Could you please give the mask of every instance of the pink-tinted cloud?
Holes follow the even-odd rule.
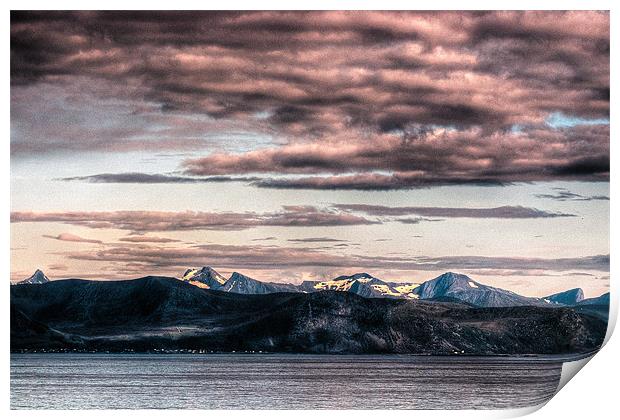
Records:
[[[134,235],[136,236],[130,236],[121,238],[118,240],[124,242],[139,243],[164,243],[181,242],[178,240],[169,238],[152,236],[148,236]]]
[[[42,235],[43,237],[62,241],[72,242],[93,243],[100,244],[103,242],[100,240],[84,238],[70,233],[61,233],[57,235]]]
[[[301,243],[338,243],[347,242],[347,241],[340,239],[333,238],[327,237],[307,237],[309,238],[304,238],[288,239],[288,242]]]
[[[192,177],[167,174],[150,174],[133,172],[127,173],[107,173],[91,175],[61,178],[62,181],[84,181],[94,183],[108,183],[131,184],[183,184],[206,183],[243,182],[255,182],[261,179],[257,177],[239,177],[221,176],[199,177]]]
[[[357,204],[336,204],[332,207],[345,211],[360,212],[367,215],[378,216],[406,216],[410,215],[423,216],[423,218],[407,219],[398,219],[404,223],[418,223],[425,220],[424,217],[457,218],[505,219],[555,218],[560,217],[574,217],[577,215],[559,212],[553,212],[520,206],[506,206],[487,208],[447,207],[421,207],[407,206],[395,207],[379,205]]]
[[[508,182],[559,179],[605,180],[609,178],[609,126],[583,126],[565,130],[534,128],[526,132],[498,132],[486,133],[480,128],[465,130],[438,128],[412,134],[406,137],[394,134],[383,134],[365,141],[340,141],[329,144],[307,143],[253,151],[240,154],[213,154],[203,158],[185,161],[186,171],[194,175],[215,175],[247,173],[292,174],[310,174],[323,173],[340,175],[271,179],[256,181],[258,186],[282,188],[336,189],[341,188],[377,190],[460,183],[481,184],[499,184]],[[376,173],[372,171],[392,172],[390,174]]]
[[[556,112],[578,120],[605,120],[609,115],[609,13],[592,11],[440,12],[315,12],[12,12],[11,17],[12,152],[26,154],[57,152],[150,150],[161,149],[209,149],[204,158],[187,161],[183,167],[190,175],[297,174],[303,178],[258,180],[256,185],[283,188],[318,188],[389,189],[464,182],[506,182],[557,179],[608,180],[609,165],[609,130],[606,124],[559,129],[545,123]],[[263,143],[235,148],[249,134]],[[107,124],[101,125],[97,104],[106,103]]]
[[[399,270],[428,271],[451,270],[521,270],[560,271],[575,270],[609,271],[609,255],[601,255],[566,258],[492,257],[471,255],[467,256],[442,256],[438,257],[414,256],[403,257],[386,255],[381,256],[352,254],[346,255],[314,248],[295,247],[228,245],[210,244],[203,246],[182,247],[177,248],[153,246],[123,247],[107,247],[103,250],[62,253],[69,259],[115,263],[131,268],[135,274],[176,270],[180,273],[187,267],[207,265],[235,270],[247,269],[270,270],[309,269],[356,270]]]
[[[11,223],[38,222],[57,222],[93,228],[126,230],[137,233],[168,231],[205,230],[242,230],[260,226],[314,227],[319,226],[343,226],[377,224],[381,222],[344,212],[326,209],[320,209],[310,206],[285,206],[282,211],[262,214],[249,212],[244,213],[224,212],[220,213],[210,212],[190,212],[132,211],[98,212],[11,212]]]

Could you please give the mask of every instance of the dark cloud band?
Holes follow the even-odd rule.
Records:
[[[201,178],[184,176],[161,174],[150,174],[134,172],[128,173],[108,173],[83,176],[69,177],[61,178],[62,181],[79,181],[97,183],[117,183],[140,184],[173,184],[178,183],[182,184],[186,183],[190,184],[195,183],[212,183],[235,182],[254,182],[260,179],[256,177],[242,177],[220,176],[203,177]]]
[[[536,194],[535,196],[539,198],[551,199],[558,201],[608,201],[610,200],[609,196],[604,195],[600,195],[586,196],[572,192],[566,189],[562,188],[556,188],[557,193],[551,194]]]
[[[262,226],[303,227],[368,225],[382,222],[340,211],[319,209],[311,206],[284,206],[282,211],[278,212],[261,214],[249,212],[245,213],[223,212],[219,213],[199,212],[120,211],[110,212],[50,212],[44,213],[22,212],[11,212],[11,223],[40,222],[56,222],[102,229],[120,229],[138,233],[170,231],[205,230],[242,230]]]
[[[414,207],[410,206],[394,207],[378,205],[356,204],[334,204],[333,207],[344,211],[358,212],[373,216],[402,216],[413,215],[422,216],[423,218],[407,219],[399,219],[404,223],[419,223],[424,217],[457,218],[505,219],[553,218],[562,217],[575,217],[576,215],[567,213],[553,212],[538,209],[519,206],[505,206],[489,208],[443,207]]]
[[[609,271],[609,255],[598,255],[569,258],[488,257],[475,255],[465,256],[434,257],[416,256],[401,257],[395,256],[349,255],[334,254],[312,248],[303,248],[263,246],[225,245],[212,244],[187,248],[151,247],[114,247],[88,252],[74,252],[65,254],[69,259],[103,261],[124,264],[138,264],[137,268],[144,271],[144,264],[151,270],[155,267],[180,270],[186,267],[207,264],[235,269],[271,269],[275,266],[282,270],[293,269],[331,268],[335,269],[392,270],[436,271],[447,270],[539,270],[555,272],[570,271]]]

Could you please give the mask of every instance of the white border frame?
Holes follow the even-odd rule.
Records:
[[[549,10],[611,10],[611,78],[613,83],[617,57],[614,38],[618,22],[611,1],[556,0],[538,1],[529,0],[496,2],[471,0],[465,6],[462,2],[443,0],[421,3],[391,0],[376,1],[362,0],[299,0],[294,3],[277,0],[254,2],[239,0],[229,0],[223,4],[211,4],[207,2],[180,0],[174,2],[144,1],[93,0],[89,2],[70,0],[59,0],[52,3],[38,0],[13,1],[9,0],[3,15],[2,26],[2,57],[6,58],[1,69],[4,82],[2,86],[5,99],[2,103],[4,132],[6,137],[2,144],[1,165],[3,169],[2,190],[2,215],[4,222],[0,224],[2,235],[2,264],[7,281],[10,277],[10,228],[9,224],[10,208],[10,166],[9,138],[10,134],[10,81],[8,57],[10,57],[10,9],[21,10],[67,10],[74,9],[111,10],[136,9],[159,10],[196,10],[203,9],[226,10],[234,9],[249,10],[271,10],[275,9],[294,10],[315,9],[394,10],[526,10],[530,9]],[[454,419],[485,418],[505,418],[519,416],[535,412],[533,418],[552,415],[556,418],[609,418],[609,414],[617,407],[615,387],[619,373],[617,356],[620,346],[617,339],[609,341],[615,327],[618,309],[618,286],[616,279],[617,268],[612,257],[610,276],[612,295],[609,323],[605,347],[593,359],[591,368],[579,374],[580,379],[566,383],[579,369],[574,369],[590,360],[569,363],[563,371],[563,385],[567,386],[548,403],[545,409],[538,411],[542,406],[524,409],[489,411],[388,411],[384,410],[362,411],[321,411],[320,415],[328,418],[349,419],[367,419],[387,416],[404,419],[404,417]],[[8,334],[9,327],[9,287],[1,289],[3,306],[2,329],[3,333],[2,346],[4,362],[0,368],[2,375],[1,410],[16,418],[80,418],[85,415],[94,419],[107,418],[111,415],[122,418],[154,420],[168,418],[172,415],[180,415],[188,419],[203,419],[204,415],[236,419],[281,419],[295,416],[298,420],[313,419],[318,411],[182,411],[132,410],[66,411],[9,411],[10,355]],[[618,196],[618,185],[612,170],[610,187],[612,199],[610,203],[610,253],[617,248],[619,229],[615,219],[611,215],[620,211],[613,198]],[[614,137],[616,124],[615,107],[611,106],[611,129],[610,142]],[[615,147],[611,141],[611,160],[614,167]],[[617,96],[612,89],[611,102]]]

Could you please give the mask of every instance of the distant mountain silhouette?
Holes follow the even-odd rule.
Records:
[[[363,297],[372,298],[417,299],[440,301],[448,301],[452,299],[480,307],[544,306],[553,305],[573,305],[580,304],[584,297],[582,289],[573,289],[541,298],[522,296],[511,291],[482,284],[463,274],[448,272],[422,283],[406,283],[386,282],[367,273],[358,273],[351,275],[341,275],[332,280],[318,281],[305,281],[298,285],[287,283],[274,283],[262,282],[237,272],[233,273],[228,280],[210,267],[200,269],[188,269],[182,279],[198,287],[243,294],[265,294],[283,292],[298,292],[311,293],[328,290],[354,293]]]
[[[42,284],[46,283],[50,281],[48,277],[40,270],[38,269],[37,268],[33,275],[19,282],[19,284]]]
[[[351,275],[341,275],[332,280],[318,281],[304,281],[300,284],[268,282],[260,281],[238,272],[233,272],[228,279],[209,266],[187,269],[180,280],[196,287],[239,294],[268,294],[284,292],[313,293],[323,291],[349,292],[368,298],[419,299],[445,302],[453,300],[481,307],[544,306],[573,305],[609,305],[609,295],[605,294],[597,298],[585,299],[582,289],[578,288],[565,291],[541,298],[522,296],[514,292],[482,284],[463,274],[448,272],[420,284],[411,282],[402,283],[386,282],[367,273],[358,273]],[[41,271],[36,270],[33,276],[16,284],[43,284],[50,281]]]
[[[234,272],[228,280],[223,286],[221,290],[232,293],[247,294],[265,294],[290,291],[288,292],[297,292],[298,290],[297,286],[291,284],[281,283],[268,283],[259,281],[237,272]]]
[[[543,300],[547,300],[554,303],[569,305],[575,305],[579,303],[584,300],[584,294],[582,288],[575,288],[562,292],[550,295],[543,298]]]
[[[447,272],[436,278],[423,283],[412,292],[416,294],[422,299],[426,299],[442,297],[451,297],[477,306],[486,307],[534,306],[544,305],[544,302],[536,298],[530,298],[519,295],[513,292],[498,288],[490,287],[474,281],[466,275],[451,272]]]
[[[248,351],[338,353],[493,354],[549,354],[585,352],[599,348],[605,335],[606,322],[594,313],[581,313],[573,308],[561,306],[531,306],[483,308],[460,302],[455,298],[435,296],[430,301],[410,299],[367,299],[352,293],[340,292],[245,294],[203,289],[174,278],[146,277],[134,280],[114,281],[58,280],[43,284],[20,284],[11,286],[11,350],[68,348],[117,351],[127,350],[146,351],[154,349],[205,349],[215,351]]]
[[[608,292],[598,297],[594,298],[585,299],[579,302],[579,305],[604,305],[609,306],[610,304],[610,293]]]

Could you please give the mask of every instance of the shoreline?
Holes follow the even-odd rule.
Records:
[[[381,357],[423,359],[433,360],[446,359],[456,360],[461,359],[496,359],[500,360],[513,359],[544,362],[571,362],[593,357],[601,348],[584,353],[556,354],[424,354],[392,353],[311,353],[248,351],[233,351],[229,352],[217,351],[209,351],[201,352],[188,349],[149,351],[101,351],[57,350],[35,350],[11,351],[9,355],[44,355],[59,354],[74,355],[137,355],[141,356],[164,355],[207,356],[290,356],[305,356],[352,357]]]

